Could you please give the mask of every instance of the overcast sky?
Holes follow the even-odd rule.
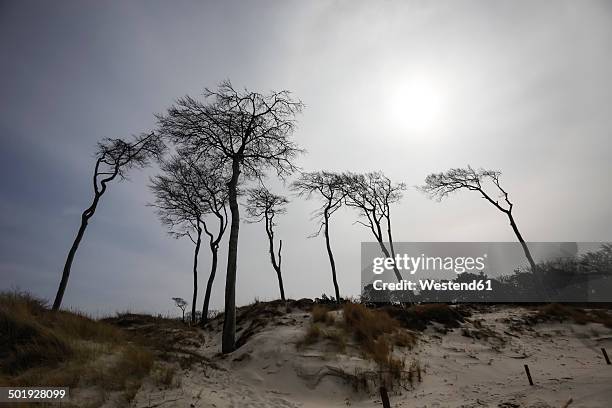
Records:
[[[409,186],[404,198],[392,211],[396,241],[514,241],[514,235],[503,216],[469,191],[437,204],[414,189],[428,173],[469,164],[502,170],[502,181],[514,200],[517,223],[528,241],[608,241],[612,239],[612,189],[610,181],[612,166],[612,4],[607,1],[259,1],[240,2],[132,1],[0,1],[0,10],[0,289],[21,288],[50,299],[55,295],[65,257],[79,225],[80,212],[90,203],[93,156],[96,142],[104,137],[124,137],[155,128],[154,113],[163,112],[178,96],[195,95],[229,77],[236,86],[259,91],[289,89],[306,104],[294,138],[307,152],[297,163],[306,170],[379,170]],[[191,242],[169,237],[147,204],[152,199],[147,186],[154,169],[131,173],[130,181],[112,185],[91,222],[74,263],[63,305],[99,315],[117,310],[173,313],[172,296],[191,298]],[[323,238],[306,238],[318,228],[310,215],[319,203],[294,198],[287,214],[278,221],[278,236],[282,238],[285,291],[290,298],[311,297],[334,293]],[[267,255],[264,225],[242,224],[239,245],[237,302],[278,298],[276,278]],[[356,213],[343,209],[330,226],[342,294],[358,295],[360,242],[373,240],[364,228],[354,224]],[[221,308],[225,269],[224,248],[211,307]],[[201,288],[206,284],[210,257],[204,248],[201,258]],[[272,179],[273,192],[289,194],[284,185]]]

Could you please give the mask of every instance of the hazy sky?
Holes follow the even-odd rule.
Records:
[[[80,213],[90,202],[94,143],[103,137],[123,137],[155,128],[154,113],[163,112],[178,96],[198,94],[228,77],[237,86],[256,90],[289,89],[306,104],[294,137],[309,153],[298,160],[304,170],[379,170],[410,186],[401,204],[392,209],[396,241],[510,241],[515,239],[505,219],[478,196],[465,191],[441,203],[429,200],[414,189],[428,173],[468,164],[498,169],[514,203],[517,222],[527,241],[604,241],[612,239],[612,189],[610,181],[612,166],[612,4],[607,1],[256,1],[240,2],[132,1],[0,1],[0,289],[23,288],[47,298],[54,297],[66,254],[78,227]],[[146,186],[155,169],[132,173],[130,182],[112,185],[91,222],[75,260],[63,304],[97,314],[120,310],[173,312],[171,296],[191,297],[191,242],[169,238],[148,204],[152,198]],[[284,287],[289,297],[311,297],[334,293],[323,238],[306,238],[318,228],[310,215],[319,203],[295,199],[277,227],[283,242]],[[267,255],[264,225],[242,224],[240,237],[237,297],[239,304],[278,297],[276,278]],[[365,229],[354,223],[357,214],[346,209],[334,217],[331,231],[342,294],[358,294],[360,242],[373,240]],[[225,269],[224,249],[212,300],[212,307],[221,308]],[[206,283],[210,258],[205,247],[201,257],[201,288]],[[281,183],[271,180],[275,193],[288,193]]]

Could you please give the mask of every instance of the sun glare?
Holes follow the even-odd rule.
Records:
[[[437,83],[431,79],[423,77],[414,77],[395,85],[389,93],[387,110],[389,118],[394,127],[407,131],[419,133],[425,133],[433,130],[440,125],[443,120],[445,100],[444,89]]]

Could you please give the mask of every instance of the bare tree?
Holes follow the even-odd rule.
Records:
[[[212,258],[211,272],[208,280],[203,309],[203,316],[207,316],[212,285],[216,272],[218,245],[227,226],[227,216],[225,208],[226,194],[222,179],[215,170],[207,168],[204,163],[197,164],[192,162],[189,157],[179,153],[161,164],[163,173],[153,178],[150,187],[156,199],[152,206],[157,208],[157,213],[162,223],[168,227],[170,234],[176,238],[187,236],[195,245],[193,261],[193,294],[191,316],[191,323],[196,324],[196,310],[198,287],[198,259],[203,233],[208,235]],[[205,217],[211,213],[219,220],[218,232],[214,233],[207,224]],[[202,317],[202,323],[207,319]]]
[[[235,90],[229,80],[220,84],[217,90],[206,89],[203,102],[188,96],[178,99],[165,115],[158,115],[159,128],[162,133],[171,139],[183,149],[190,151],[198,158],[211,163],[212,167],[225,169],[230,176],[226,181],[231,218],[225,293],[224,325],[222,339],[222,353],[229,353],[235,349],[236,322],[235,295],[238,243],[240,220],[238,201],[238,188],[243,178],[262,178],[266,169],[273,169],[281,178],[297,170],[292,160],[302,151],[290,138],[295,128],[295,117],[303,108],[301,101],[294,101],[288,91],[272,92],[265,95],[255,92]]]
[[[525,241],[519,231],[513,216],[512,212],[514,205],[509,199],[508,193],[501,187],[499,178],[502,173],[498,171],[481,169],[475,170],[468,165],[467,168],[455,168],[443,173],[436,173],[428,175],[425,180],[425,184],[418,189],[425,193],[431,198],[435,198],[439,201],[454,192],[463,189],[478,192],[482,198],[486,200],[508,217],[511,227],[521,245],[532,270],[532,272],[536,272],[536,265]],[[498,193],[496,198],[486,191],[483,183],[490,182],[496,188]],[[501,204],[499,201],[500,198],[504,200]]]
[[[180,309],[181,309],[182,313],[182,321],[184,324],[185,320],[185,312],[187,305],[188,307],[188,302],[182,298],[178,297],[174,297],[171,299],[175,302],[175,306]]]
[[[317,172],[302,173],[299,179],[292,183],[291,188],[296,191],[299,195],[309,198],[313,195],[317,195],[323,197],[323,205],[315,211],[315,218],[320,219],[320,225],[318,231],[312,236],[318,236],[323,229],[327,251],[330,263],[335,294],[337,303],[340,303],[340,293],[337,279],[336,266],[330,242],[330,218],[342,205],[345,195],[342,178],[336,173],[325,171],[319,171]]]
[[[282,240],[279,241],[278,254],[275,253],[274,242],[274,227],[276,224],[274,220],[275,216],[286,213],[286,206],[289,202],[287,198],[283,196],[273,194],[264,187],[250,189],[248,193],[247,206],[247,213],[253,222],[257,222],[264,221],[269,244],[269,252],[272,265],[277,275],[281,299],[286,301],[282,277],[281,268],[282,259],[281,255],[282,247]]]
[[[121,181],[126,179],[128,171],[134,168],[141,168],[149,165],[153,158],[160,159],[165,148],[164,144],[155,133],[138,135],[130,142],[119,139],[106,139],[98,143],[92,181],[94,195],[90,206],[82,213],[80,226],[74,241],[68,253],[60,283],[53,305],[52,309],[56,311],[60,308],[68,281],[73,261],[86,229],[98,206],[100,200],[107,190],[109,183],[115,180]]]
[[[225,183],[226,176],[219,174],[219,171],[197,172],[200,181],[205,190],[202,199],[206,204],[207,212],[215,217],[217,221],[217,229],[209,227],[207,222],[202,223],[204,230],[209,239],[209,247],[211,251],[211,268],[207,284],[202,308],[201,323],[203,326],[208,320],[208,316],[212,287],[216,275],[218,260],[218,251],[220,242],[227,228],[228,220],[227,208],[228,192]],[[202,166],[192,162],[191,166],[198,168]]]
[[[402,277],[395,263],[395,252],[393,244],[391,225],[391,213],[390,208],[391,204],[399,202],[406,188],[404,183],[394,183],[381,172],[373,172],[362,174],[356,174],[348,172],[342,174],[342,183],[346,196],[345,205],[359,209],[361,217],[365,218],[366,222],[358,220],[357,223],[366,227],[372,232],[385,256],[394,259],[393,267],[397,280],[401,281]],[[385,244],[385,240],[389,242],[389,250]],[[386,237],[384,231],[386,227]]]

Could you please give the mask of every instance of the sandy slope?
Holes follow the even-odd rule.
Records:
[[[562,407],[572,398],[571,407],[612,407],[612,367],[605,364],[600,348],[605,347],[612,353],[612,331],[600,325],[542,324],[531,327],[523,323],[523,317],[530,312],[521,308],[489,307],[474,314],[461,328],[449,330],[437,325],[428,328],[420,337],[418,345],[411,351],[404,351],[406,361],[418,360],[424,368],[422,382],[396,390],[391,399],[392,407]],[[193,350],[211,359],[216,368],[209,364],[197,365],[180,373],[180,386],[162,391],[151,384],[144,385],[134,401],[134,407],[381,407],[380,399],[375,393],[357,392],[337,373],[341,370],[347,373],[374,368],[371,362],[363,359],[357,349],[350,346],[341,354],[323,342],[301,349],[295,347],[310,323],[310,315],[302,310],[277,318],[239,349],[228,356],[218,354],[220,337],[218,329],[207,335],[206,345]],[[529,363],[536,386],[530,387],[522,367]]]

